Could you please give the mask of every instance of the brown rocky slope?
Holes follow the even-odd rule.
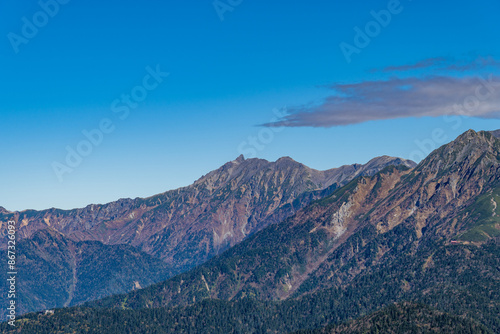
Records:
[[[107,244],[128,244],[161,259],[169,265],[172,273],[181,272],[201,263],[241,241],[248,236],[273,223],[279,222],[314,200],[329,194],[334,190],[360,175],[372,175],[388,165],[414,166],[413,162],[399,158],[383,157],[376,158],[364,165],[355,164],[323,171],[314,170],[287,157],[271,162],[260,159],[245,159],[241,156],[200,178],[194,184],[147,198],[123,199],[103,205],[90,205],[82,209],[68,210],[51,209],[42,211],[0,212],[0,219],[4,224],[9,218],[18,221],[18,239],[28,238],[37,231],[49,228],[62,233],[65,237],[75,241],[94,240]],[[0,228],[5,234],[6,223]]]
[[[303,296],[331,288],[342,288],[361,277],[387,264],[408,261],[419,252],[425,254],[430,249],[452,245],[480,245],[500,236],[500,211],[497,205],[500,201],[500,141],[489,133],[469,130],[451,143],[433,152],[414,169],[404,166],[388,167],[375,175],[358,177],[326,198],[314,202],[279,224],[274,224],[252,236],[206,264],[157,285],[130,294],[125,297],[129,307],[173,306],[189,304],[207,298],[231,300],[250,296],[268,300],[281,300]],[[103,306],[122,305],[122,297],[113,297],[94,304]],[[423,272],[433,266],[432,256],[425,258],[417,257],[415,264],[424,261]],[[412,288],[407,281],[402,286],[403,292]]]

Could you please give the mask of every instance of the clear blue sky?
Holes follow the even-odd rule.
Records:
[[[270,160],[286,155],[315,169],[326,169],[356,162],[364,163],[373,157],[385,154],[418,160],[436,146],[451,140],[466,129],[487,130],[500,128],[496,107],[499,99],[496,93],[476,106],[478,117],[445,117],[443,107],[452,103],[454,92],[462,100],[473,93],[481,78],[498,75],[500,47],[498,40],[500,3],[494,0],[470,2],[416,0],[360,2],[306,1],[220,0],[215,9],[213,1],[128,1],[40,1],[7,1],[0,2],[0,122],[1,126],[0,205],[10,210],[82,207],[91,203],[104,203],[124,197],[144,197],[186,185],[242,153]],[[356,26],[366,33],[367,23],[371,38],[356,46]],[[88,154],[67,163],[68,148]],[[376,26],[372,12],[389,11],[390,21],[384,16]],[[340,44],[358,47],[347,59]],[[274,111],[285,107],[289,115],[277,119]],[[102,136],[92,131],[107,121]],[[122,102],[122,97],[133,94],[137,101]],[[268,123],[287,125],[279,129],[261,125]],[[93,132],[93,145],[81,131]],[[373,95],[382,95],[375,109]],[[163,76],[150,76],[159,69]]]

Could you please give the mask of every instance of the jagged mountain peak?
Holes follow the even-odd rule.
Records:
[[[285,157],[282,157],[277,160],[276,159],[276,163],[299,163],[295,161],[295,160],[288,156],[283,156]]]
[[[264,159],[256,158],[245,159],[243,155],[241,155],[236,159],[228,162],[219,168],[203,176],[196,181],[195,180],[195,185],[209,185],[210,188],[215,187],[219,187],[223,184],[236,179],[243,181],[251,177],[257,173],[260,173],[266,170],[270,170],[273,172],[299,171],[306,173],[312,169],[288,157],[283,157],[273,162]]]
[[[414,168],[417,164],[410,160],[388,156],[375,157],[365,164],[358,164],[346,165],[322,171],[315,169],[296,161],[289,156],[285,156],[273,161],[257,158],[244,159],[242,155],[235,160],[228,162],[221,167],[205,175],[196,181],[195,185],[206,187],[213,189],[219,188],[230,182],[245,182],[256,175],[267,174],[268,176],[273,174],[277,176],[273,182],[281,183],[284,179],[280,181],[278,175],[286,178],[290,177],[296,181],[312,182],[311,186],[316,189],[325,188],[335,183],[340,184],[347,180],[360,175],[373,175],[382,169],[388,166],[403,165],[410,168]]]
[[[385,155],[382,156],[373,158],[368,162],[367,162],[366,166],[368,167],[395,165],[403,165],[407,167],[412,168],[416,167],[417,165],[414,161],[397,157],[393,157]]]
[[[481,166],[488,169],[491,164],[496,165],[500,163],[500,140],[495,137],[492,133],[484,131],[477,132],[473,130],[468,130],[453,141],[441,147],[434,151],[418,165],[417,170],[426,170],[434,172],[443,171],[450,169],[457,169],[464,170],[475,165]]]
[[[461,223],[466,220],[462,217],[458,218],[457,214],[466,208],[480,196],[495,189],[498,185],[500,178],[500,141],[489,132],[468,130],[453,141],[435,150],[404,178],[400,184],[393,191],[391,196],[387,198],[374,210],[370,216],[371,221],[375,223],[379,231],[388,231],[408,219],[413,221],[419,238],[425,229],[432,225],[441,224],[439,235],[445,238],[452,238],[469,228]]]
[[[367,165],[348,165],[323,171],[310,168],[288,157],[284,157],[272,162],[257,158],[246,159],[241,154],[238,158],[203,176],[192,185],[145,198],[125,199],[101,205],[89,205],[82,209],[68,210],[51,209],[42,211],[29,211],[17,213],[19,219],[27,221],[19,231],[22,238],[29,237],[38,230],[50,227],[60,231],[74,240],[98,240],[106,244],[129,243],[163,259],[184,264],[185,259],[201,261],[207,256],[211,256],[271,223],[280,221],[311,201],[326,195],[360,175],[371,175],[391,164],[399,164],[402,160],[397,158],[383,157],[373,160]],[[182,236],[187,238],[185,225],[189,225],[190,234],[197,230],[197,243],[206,242],[208,251],[207,255],[201,251],[199,245],[190,241],[189,246],[193,248],[192,252],[201,252],[206,255],[198,257],[192,256],[174,261],[172,257],[183,249],[178,243],[189,243],[171,232],[178,229],[182,230]]]
[[[167,282],[161,288],[163,303],[155,306],[169,306],[192,302],[194,294],[199,298],[235,299],[252,294],[267,299],[284,299],[314,292],[324,288],[338,287],[351,281],[365,268],[391,259],[401,250],[399,246],[416,244],[482,242],[498,235],[496,203],[492,203],[489,194],[493,181],[499,179],[500,169],[488,168],[486,162],[497,153],[498,140],[488,133],[468,131],[452,142],[435,151],[419,165],[420,170],[404,168],[386,168],[372,176],[357,178],[334,191],[328,196],[305,207],[283,221],[255,234],[217,259],[198,269]],[[447,170],[443,168],[453,158],[444,159],[441,155],[448,153],[463,157],[459,165]],[[367,165],[345,167],[359,175],[357,171]],[[375,159],[372,163],[393,160],[384,156]],[[227,268],[237,274],[220,273],[219,268]],[[477,235],[484,232],[488,234],[481,240]],[[329,182],[337,176],[324,176]],[[477,203],[477,199],[486,196],[482,202]],[[490,202],[495,211],[489,209]]]
[[[498,149],[498,141],[496,137],[490,132],[486,131],[481,131],[477,132],[471,129],[458,136],[454,141],[444,146],[448,151],[453,150],[467,148],[469,152],[473,150],[477,151],[486,148],[490,151],[493,149]]]
[[[245,161],[245,158],[243,154],[241,154],[232,162],[237,163],[241,163]]]
[[[364,165],[353,165],[322,172],[309,169],[310,179],[332,182],[349,174],[352,181],[298,210],[288,218],[250,236],[223,254],[199,267],[157,285],[128,294],[99,301],[89,306],[125,308],[164,308],[187,305],[210,299],[235,301],[231,307],[249,296],[266,300],[288,300],[283,305],[303,305],[306,313],[312,309],[329,314],[343,314],[346,305],[354,305],[356,313],[361,300],[378,306],[403,299],[423,298],[424,302],[435,296],[436,304],[442,299],[441,292],[454,298],[442,304],[455,310],[457,306],[470,305],[459,314],[471,314],[477,309],[481,320],[488,309],[498,320],[498,296],[491,293],[498,290],[498,246],[494,245],[500,234],[500,186],[499,141],[490,133],[469,131],[432,153],[415,168],[405,168],[412,163],[402,159],[384,156],[376,158]],[[228,163],[221,173],[235,172],[242,163],[261,168],[255,178],[236,189],[230,188],[224,194],[235,194],[244,200],[242,206],[231,200],[236,205],[223,206],[214,213],[216,224],[208,225],[217,243],[238,229],[226,229],[232,219],[226,213],[238,211],[256,216],[259,207],[273,205],[277,188],[282,199],[286,192],[280,187],[287,182],[302,180],[300,175],[292,174],[293,178],[283,179],[272,169],[283,163],[293,163],[285,158],[279,163],[256,159]],[[157,244],[168,245],[173,239],[159,238]],[[371,164],[382,170],[369,177]],[[400,167],[384,168],[385,163],[399,163]],[[265,200],[249,208],[248,204],[254,199]],[[179,231],[169,231],[169,235],[179,236]],[[245,225],[236,225],[244,231],[249,231]],[[223,197],[215,191],[217,202]],[[193,250],[188,248],[188,255],[193,258]],[[208,222],[197,217],[192,221]],[[391,312],[400,319],[402,314]],[[260,312],[270,313],[267,307]],[[196,246],[206,244],[195,241]],[[172,207],[180,207],[175,201]],[[217,230],[218,223],[224,229]],[[287,310],[283,314],[293,314]]]

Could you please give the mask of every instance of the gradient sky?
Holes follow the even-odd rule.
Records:
[[[62,1],[54,8],[54,0],[30,1],[8,0],[0,3],[0,122],[1,126],[0,205],[10,210],[83,207],[91,203],[103,203],[126,197],[144,197],[186,185],[242,153],[273,161],[286,155],[313,168],[326,169],[354,163],[364,163],[376,156],[389,155],[420,160],[433,148],[450,141],[467,129],[490,130],[500,128],[497,110],[500,88],[487,100],[481,102],[473,116],[444,116],[443,108],[472,94],[483,78],[498,79],[500,47],[498,40],[500,4],[495,0],[469,2],[417,0],[402,0],[397,7],[394,1],[307,1],[219,0],[217,12],[213,1],[126,1]],[[340,48],[341,42],[355,46],[356,26],[363,31],[374,18],[371,13],[394,8],[390,20],[347,60]],[[112,131],[96,137],[90,153],[70,168],[66,162],[68,150],[85,149],[83,132],[97,129],[106,119],[112,122]],[[145,76],[157,69],[170,73],[154,88],[124,116],[123,96],[141,92]],[[57,175],[53,166],[66,165],[72,172]],[[154,78],[147,78],[147,85],[156,86]],[[268,124],[286,125],[278,129]],[[53,15],[44,14],[42,6]],[[286,111],[288,116],[276,117]]]

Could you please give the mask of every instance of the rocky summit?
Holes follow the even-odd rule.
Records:
[[[413,162],[399,158],[383,157],[376,158],[363,165],[358,164],[322,171],[314,170],[287,157],[271,162],[260,159],[245,159],[241,156],[200,178],[192,185],[148,198],[124,199],[104,205],[90,205],[83,209],[67,210],[52,209],[40,211],[9,212],[3,208],[0,212],[1,222],[6,223],[10,218],[18,221],[18,236],[24,248],[32,250],[19,259],[18,265],[24,267],[21,290],[23,298],[19,311],[24,312],[79,303],[113,294],[126,292],[158,282],[202,263],[268,226],[289,217],[312,201],[326,196],[359,175],[371,175],[390,165],[413,166]],[[94,276],[102,279],[92,279],[91,255],[96,255]],[[86,249],[89,253],[75,253],[78,248]],[[137,262],[138,257],[143,256],[144,263]],[[112,264],[105,261],[113,258]],[[41,283],[45,288],[37,288]]]
[[[433,152],[416,166],[401,159],[378,158],[365,165],[346,166],[328,171],[315,171],[288,158],[272,162],[241,157],[206,175],[189,187],[146,199],[129,200],[128,205],[136,210],[135,201],[143,207],[136,217],[149,218],[149,222],[166,222],[161,244],[135,244],[153,254],[160,254],[167,264],[177,257],[168,257],[161,247],[184,235],[193,243],[183,247],[184,255],[214,254],[201,264],[166,280],[122,295],[116,295],[85,303],[82,307],[64,308],[49,316],[29,314],[18,321],[23,330],[40,333],[47,330],[72,331],[150,333],[220,333],[225,331],[239,333],[288,333],[306,329],[304,333],[397,332],[403,330],[422,332],[500,333],[500,140],[491,132],[477,132],[470,130]],[[185,235],[171,226],[166,213],[185,218]],[[62,230],[65,235],[77,236],[90,235],[99,228],[90,222],[86,234],[75,229]],[[133,244],[142,233],[122,234],[123,240]],[[222,244],[238,234],[240,242]],[[138,226],[131,217],[128,225]]]
[[[322,199],[312,202],[292,216],[253,235],[223,254],[192,270],[159,284],[133,292],[123,297],[110,297],[91,304],[92,307],[109,308],[121,306],[135,308],[156,307],[167,308],[177,306],[190,307],[201,301],[224,300],[240,305],[248,298],[278,303],[274,312],[306,314],[309,307],[316,307],[319,312],[307,320],[290,319],[288,330],[323,320],[338,321],[374,310],[377,306],[409,299],[427,303],[443,311],[470,316],[500,331],[498,312],[500,305],[500,248],[498,244],[500,233],[498,204],[500,200],[500,141],[490,133],[468,131],[451,143],[436,150],[414,168],[401,165],[388,167],[371,176],[360,176]],[[481,312],[475,303],[481,303]]]
[[[95,240],[107,244],[128,244],[159,258],[171,266],[172,271],[182,271],[204,262],[213,256],[238,243],[248,236],[273,223],[279,222],[314,200],[322,197],[360,175],[372,175],[388,165],[415,165],[412,161],[384,156],[373,159],[364,165],[356,164],[323,171],[314,170],[287,157],[271,162],[260,159],[246,159],[240,157],[207,174],[189,186],[147,198],[123,199],[103,205],[90,205],[82,209],[68,210],[51,209],[42,211],[0,212],[1,220],[14,219],[18,221],[18,238],[30,238],[37,230],[54,229],[73,241]]]

